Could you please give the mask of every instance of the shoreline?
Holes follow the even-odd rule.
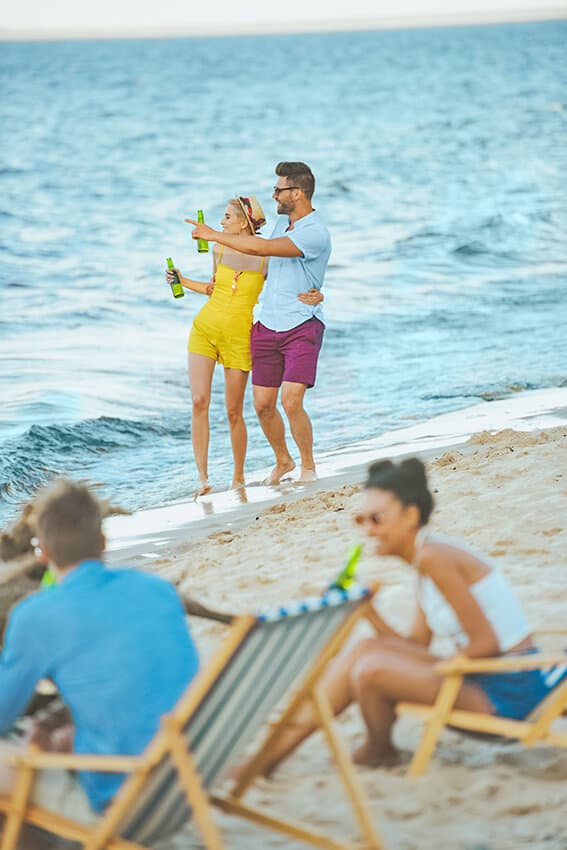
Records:
[[[428,462],[444,452],[461,447],[475,434],[506,430],[533,431],[567,424],[567,388],[557,388],[524,391],[496,401],[487,401],[438,416],[411,426],[384,433],[374,438],[317,456],[318,480],[310,485],[297,485],[288,480],[275,488],[261,484],[270,469],[259,470],[249,476],[245,492],[247,501],[243,503],[235,491],[214,492],[195,501],[184,500],[171,504],[138,511],[130,515],[110,517],[104,521],[109,562],[118,565],[137,560],[148,563],[155,559],[162,559],[167,551],[186,552],[206,536],[218,531],[240,528],[256,521],[259,514],[275,506],[294,503],[301,499],[361,482],[369,463],[378,458],[417,455]]]
[[[148,28],[123,27],[115,29],[80,28],[76,27],[52,29],[38,28],[0,28],[0,42],[51,42],[75,40],[81,41],[174,39],[282,35],[421,29],[563,21],[567,19],[567,8],[558,6],[541,9],[500,11],[452,14],[326,19],[285,22],[269,21],[246,24],[227,24],[220,26],[214,22],[191,27],[182,24]]]

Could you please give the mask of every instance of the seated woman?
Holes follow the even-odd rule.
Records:
[[[483,557],[463,546],[429,533],[426,526],[433,508],[433,498],[428,488],[424,465],[415,457],[395,464],[388,460],[371,465],[365,488],[364,511],[355,520],[375,542],[377,555],[398,556],[417,572],[416,612],[410,634],[402,637],[378,617],[381,634],[362,640],[336,658],[328,667],[322,682],[336,715],[357,701],[366,726],[367,740],[352,756],[357,763],[374,766],[394,763],[399,755],[392,742],[396,703],[406,701],[432,704],[436,699],[442,678],[435,668],[440,658],[431,653],[429,647],[433,637],[438,635],[452,641],[454,652],[473,658],[534,652],[531,635],[522,610],[506,578]],[[559,681],[556,675],[535,670],[516,673],[467,675],[455,704],[456,708],[523,719]],[[306,704],[276,746],[264,770],[266,775],[317,726],[312,707]]]

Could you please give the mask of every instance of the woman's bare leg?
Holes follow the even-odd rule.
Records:
[[[201,495],[211,490],[208,480],[209,410],[213,372],[216,362],[211,358],[199,354],[189,353],[189,380],[192,398],[192,441],[195,460],[200,481],[199,494]]]
[[[225,401],[230,432],[234,466],[233,477],[231,487],[238,487],[244,485],[244,468],[247,446],[247,431],[243,416],[243,408],[244,396],[249,373],[238,369],[225,368]]]
[[[352,754],[356,763],[374,766],[396,762],[397,752],[392,741],[392,731],[396,718],[395,707],[398,702],[406,701],[432,705],[436,700],[443,678],[435,669],[436,659],[421,657],[411,649],[407,652],[401,651],[401,647],[385,646],[377,650],[371,650],[364,654],[354,663],[351,674],[351,681],[354,697],[358,703],[366,726],[367,741]],[[487,697],[479,687],[465,682],[461,688],[455,704],[456,708],[471,711],[492,713],[492,707]]]
[[[363,650],[362,644],[357,644],[351,648],[337,656],[329,663],[319,681],[319,685],[329,700],[333,715],[339,715],[350,705],[354,698],[354,694],[351,682],[351,669]],[[306,738],[318,727],[318,719],[311,701],[305,701],[300,706],[289,725],[284,728],[272,746],[262,769],[264,775],[269,776],[279,763],[284,759]],[[239,774],[238,769],[232,773],[237,778]],[[245,769],[246,765],[241,766]]]
[[[334,659],[328,666],[320,682],[329,700],[334,714],[338,715],[352,702],[357,701],[367,728],[367,742],[353,754],[356,762],[374,766],[391,763],[396,759],[397,753],[391,739],[392,729],[395,719],[395,704],[401,701],[412,701],[431,705],[436,699],[442,679],[434,668],[438,660],[423,647],[405,640],[387,637],[373,637],[361,641]],[[317,728],[317,719],[311,703],[306,702],[298,711],[291,725],[284,730],[270,751],[269,760],[264,764],[263,771],[267,775],[290,753]],[[454,705],[460,709],[492,713],[491,704],[480,688],[469,684],[464,684]]]

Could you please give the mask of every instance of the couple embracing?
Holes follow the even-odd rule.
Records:
[[[299,481],[306,482],[316,479],[311,421],[303,406],[305,391],[314,385],[318,358],[324,332],[321,288],[331,249],[330,234],[311,204],[316,181],[311,170],[305,163],[283,162],[276,166],[277,181],[272,196],[277,202],[278,220],[270,239],[257,235],[265,222],[263,210],[255,197],[237,196],[229,201],[219,231],[186,218],[194,227],[191,236],[215,242],[212,296],[194,319],[189,339],[189,377],[192,395],[192,441],[199,479],[198,496],[211,490],[208,478],[209,408],[213,371],[217,362],[224,366],[226,403],[234,462],[232,487],[243,487],[247,436],[243,413],[244,392],[251,369],[255,408],[262,428],[274,452],[275,464],[267,483],[276,485],[295,465],[286,443],[284,422],[277,408],[278,395],[281,387],[281,401],[300,455],[301,470]],[[180,282],[187,288],[207,295],[211,285],[184,277],[177,268]],[[253,323],[253,309],[263,288],[258,322]]]

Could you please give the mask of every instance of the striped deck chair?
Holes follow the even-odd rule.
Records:
[[[19,774],[11,799],[0,799],[0,812],[7,814],[0,850],[14,850],[23,822],[80,844],[86,850],[142,850],[175,833],[193,820],[208,850],[221,850],[225,845],[211,814],[211,803],[226,811],[326,850],[344,850],[358,846],[367,850],[383,848],[366,808],[351,762],[333,729],[331,708],[318,683],[320,675],[361,617],[375,623],[372,598],[377,588],[354,587],[346,591],[330,591],[323,596],[257,615],[238,616],[215,657],[190,686],[171,713],[163,718],[158,732],[141,757],[69,755],[28,751],[14,760]],[[350,799],[364,841],[361,845],[347,844],[244,804],[241,798],[259,774],[269,748],[305,699],[313,700],[325,736]],[[29,800],[35,770],[55,768],[117,772],[129,774],[112,803],[93,826],[84,826],[33,805]],[[215,793],[215,785],[258,738],[266,724],[265,741],[249,764],[248,772],[225,797]]]
[[[555,730],[552,725],[567,711],[567,678],[562,678],[567,668],[567,658],[566,654],[548,655],[542,654],[481,659],[459,657],[438,664],[437,669],[444,677],[436,702],[431,706],[413,703],[401,703],[396,706],[397,714],[414,716],[425,721],[424,731],[408,771],[409,776],[421,776],[426,772],[438,740],[445,727],[487,739],[504,740],[515,740],[527,747],[539,744],[562,747],[567,747],[567,731]],[[494,673],[513,672],[541,668],[557,684],[527,718],[521,721],[489,714],[459,710],[452,708],[466,673]]]

